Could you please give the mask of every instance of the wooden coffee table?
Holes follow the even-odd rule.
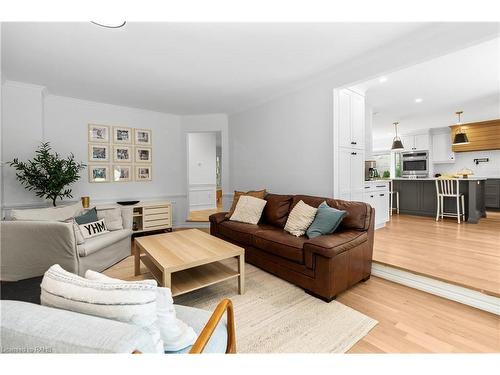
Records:
[[[140,261],[144,264],[153,275],[160,285],[171,288],[172,295],[176,296],[230,279],[238,277],[238,289],[240,294],[244,293],[244,284],[245,272],[244,249],[197,229],[190,229],[181,231],[135,238],[135,275],[140,275]],[[220,261],[237,257],[237,271]]]

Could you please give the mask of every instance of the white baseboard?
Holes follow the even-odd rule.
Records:
[[[470,306],[498,315],[500,315],[500,298],[488,295],[477,291],[416,274],[374,262],[372,265],[372,275],[432,294]]]

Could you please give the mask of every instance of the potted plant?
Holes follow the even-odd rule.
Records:
[[[19,161],[17,158],[7,164],[16,169],[16,177],[27,190],[35,192],[36,196],[51,200],[55,207],[57,198],[72,198],[72,189],[66,188],[80,178],[79,172],[87,166],[82,163],[76,162],[72,153],[65,158],[61,158],[57,152],[53,153],[49,142],[43,142],[35,153],[35,158],[26,162]]]

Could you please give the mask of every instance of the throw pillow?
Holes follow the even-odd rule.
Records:
[[[147,280],[140,283],[119,281],[115,282],[106,282],[89,280],[66,271],[57,264],[50,267],[44,275],[41,285],[41,304],[52,307],[119,321],[139,326],[149,333],[154,343],[157,353],[163,353],[163,344],[157,324],[157,314],[156,310],[157,298],[157,283],[153,280]]]
[[[106,223],[107,229],[111,231],[119,230],[123,229],[123,222],[121,210],[119,207],[97,207],[97,215],[98,219],[104,219]]]
[[[193,345],[196,340],[197,336],[194,330],[189,326],[180,320],[176,318],[176,314],[170,288],[157,287],[157,308],[158,324],[160,331],[160,335],[164,345],[164,350],[173,352],[181,350]],[[86,279],[97,280],[104,282],[117,282],[121,281],[91,270],[87,270],[85,274]],[[138,284],[144,281],[137,281]]]
[[[93,222],[100,220],[99,219],[97,215],[97,211],[95,207],[92,208],[85,213],[81,215],[74,218],[77,224],[82,225],[80,224],[85,224]]]
[[[86,239],[98,236],[109,232],[109,231],[106,226],[104,219],[98,221],[90,223],[79,225],[79,228],[84,238],[85,239]]]
[[[250,196],[240,196],[237,204],[233,214],[230,218],[231,221],[235,221],[252,224],[257,224],[260,219],[265,206],[267,202],[265,200],[257,198]]]
[[[235,191],[234,194],[233,201],[229,212],[224,216],[229,219],[232,215],[233,214],[239,199],[242,196],[251,196],[256,198],[263,199],[266,195],[266,191],[264,188],[263,190],[253,191],[244,192],[240,191]]]
[[[57,207],[44,208],[34,209],[12,210],[10,212],[10,216],[12,220],[31,221],[65,221],[79,215],[84,210],[80,201],[74,204]]]
[[[340,224],[345,216],[347,215],[347,211],[338,210],[329,206],[326,202],[322,202],[318,207],[316,215],[314,220],[310,226],[307,230],[307,234],[308,238],[312,238],[317,237],[321,235],[329,234],[334,232]]]
[[[317,210],[317,209],[313,207],[308,205],[301,200],[295,205],[295,206],[290,213],[287,220],[284,230],[297,237],[304,235],[306,231],[314,220]]]

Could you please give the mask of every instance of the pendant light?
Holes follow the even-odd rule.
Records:
[[[399,136],[398,137],[397,129],[399,122],[394,122],[395,130],[395,136],[393,140],[391,150],[393,151],[397,151],[404,150],[404,147],[401,140]]]
[[[461,116],[463,112],[464,111],[458,111],[455,113],[458,117],[458,121],[456,125],[460,127],[459,128],[458,132],[455,134],[454,138],[453,145],[468,144],[469,142],[468,138],[466,133],[462,131],[461,124]]]

